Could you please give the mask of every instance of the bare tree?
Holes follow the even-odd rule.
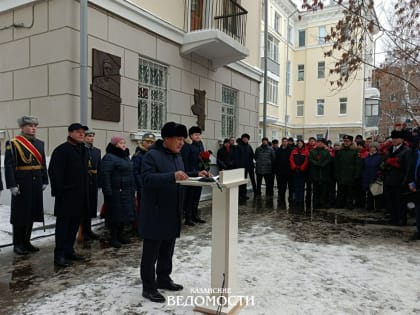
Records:
[[[414,75],[418,75],[418,71],[413,70],[420,66],[420,0],[395,0],[392,23],[388,26],[378,21],[374,0],[332,0],[343,8],[343,16],[329,32],[325,41],[332,43],[332,48],[324,53],[326,57],[335,58],[334,67],[330,69],[331,78],[329,83],[334,87],[341,87],[365,64],[376,70],[395,77],[405,83],[407,92],[409,86],[420,92],[419,82],[408,75],[412,71]],[[380,66],[375,65],[373,59],[369,57],[370,52],[367,46],[368,42],[373,42],[375,34],[379,34],[385,38],[387,42],[388,55],[385,64]],[[319,0],[303,0],[302,9],[311,10],[323,9],[325,1]],[[402,72],[393,70],[406,64],[407,70]]]

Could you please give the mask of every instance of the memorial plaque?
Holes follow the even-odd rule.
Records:
[[[120,84],[121,80],[120,76],[121,58],[117,56],[94,49],[92,51],[92,83],[91,87],[92,95],[92,119],[116,122],[120,122],[120,107],[121,103],[120,90]]]
[[[205,110],[205,98],[206,92],[207,91],[203,90],[194,89],[194,103],[191,107],[192,113],[197,116],[197,126],[201,128],[204,132],[205,128],[205,117],[206,119]]]

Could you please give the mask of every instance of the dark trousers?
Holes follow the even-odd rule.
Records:
[[[313,186],[313,209],[318,208],[327,207],[328,205],[328,197],[329,189],[328,182],[324,181],[314,181],[312,182]]]
[[[307,175],[305,179],[306,191],[305,201],[307,209],[310,209],[312,204],[312,182],[309,175]]]
[[[253,188],[253,192],[256,193],[257,189],[257,185],[255,180],[255,176],[254,169],[246,169],[245,167],[245,178],[248,178],[248,174]],[[242,197],[246,197],[247,189],[247,184],[244,184],[239,186],[239,196]]]
[[[417,233],[420,233],[420,205],[417,201],[416,203],[415,211],[416,217],[416,223]]]
[[[293,174],[276,174],[276,178],[278,189],[278,201],[281,203],[285,203],[285,197],[287,188],[289,192],[288,200],[290,204],[293,201],[294,197],[294,191],[293,178]]]
[[[153,291],[157,289],[157,282],[162,283],[168,282],[171,280],[170,275],[172,271],[172,260],[176,239],[166,240],[157,240],[143,239],[143,251],[142,253],[140,273],[143,284],[143,290],[148,291]]]
[[[354,189],[353,185],[338,184],[337,205],[338,208],[342,208],[346,207],[351,209],[352,207],[353,209],[354,195]]]
[[[185,188],[184,197],[184,201],[183,203],[185,219],[188,220],[199,218],[198,208],[199,202],[201,197],[202,187],[192,186],[188,186],[186,187]]]
[[[256,174],[257,180],[257,185],[256,194],[260,195],[261,193],[261,189],[263,177],[266,187],[266,196],[273,196],[274,177],[273,174],[269,173],[271,174]]]
[[[73,217],[56,217],[55,238],[55,245],[54,254],[55,258],[64,257],[67,255],[70,255],[74,253],[74,244],[79,226],[81,222],[81,217],[77,216]]]
[[[304,196],[305,190],[304,192],[305,186],[305,174],[301,172],[296,172],[293,177],[294,189],[295,196],[295,200],[303,205],[304,200]]]
[[[33,224],[27,225],[17,225],[15,224],[12,226],[13,230],[13,245],[16,247],[20,247],[28,245],[30,242],[31,232],[32,234],[32,228]]]
[[[385,199],[385,203],[387,212],[391,214],[391,222],[397,224],[406,224],[406,206],[404,202],[404,199],[402,195],[403,190],[401,186],[394,186],[384,185],[383,192]]]

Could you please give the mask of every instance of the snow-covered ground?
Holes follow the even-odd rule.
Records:
[[[245,307],[239,314],[265,315],[278,314],[407,314],[420,313],[420,242],[406,242],[414,227],[396,228],[386,226],[328,222],[321,214],[309,216],[288,214],[283,210],[261,208],[256,210],[253,206],[241,206],[239,221],[239,263],[238,270],[241,295],[254,297],[255,305]],[[138,264],[141,250],[141,241],[117,250],[109,248],[79,249],[90,256],[90,261],[53,273],[38,281],[34,279],[22,292],[26,297],[14,302],[13,314],[194,314],[192,306],[177,306],[153,303],[142,298]],[[174,294],[186,297],[195,295],[190,290],[210,287],[211,230],[208,224],[186,229],[178,241],[175,251],[173,277],[175,281],[184,284],[184,290]],[[52,238],[41,240],[41,253],[49,250]],[[163,291],[166,296],[174,293]],[[8,255],[3,250],[0,255]]]

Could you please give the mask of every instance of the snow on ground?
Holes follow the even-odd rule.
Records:
[[[248,296],[254,296],[255,305],[245,307],[239,314],[259,315],[278,314],[407,314],[420,313],[420,242],[405,242],[409,234],[407,230],[374,225],[335,224],[316,217],[293,216],[277,210],[264,213],[256,213],[249,209],[243,209],[240,218],[238,271],[240,288],[238,294]],[[30,297],[15,308],[15,314],[193,314],[193,307],[152,303],[141,297],[141,284],[138,267],[141,243],[137,243],[125,247],[118,251],[108,248],[103,249],[89,262],[57,272],[49,279],[32,285]],[[210,288],[211,229],[206,225],[185,230],[178,241],[175,251],[173,277],[175,281],[184,284],[184,290],[174,295],[194,296],[190,289]],[[165,295],[174,294],[165,291]]]

